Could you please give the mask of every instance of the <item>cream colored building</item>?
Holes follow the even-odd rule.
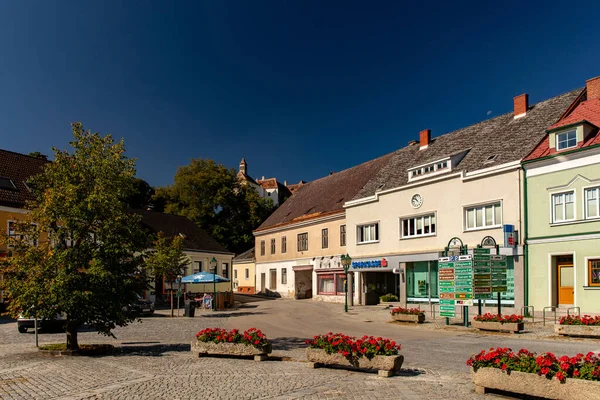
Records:
[[[544,137],[546,128],[559,118],[578,94],[571,92],[528,107],[526,94],[514,99],[515,111],[432,139],[429,130],[421,131],[420,138],[394,153],[388,166],[352,200],[345,203],[348,238],[347,251],[353,259],[352,268],[356,276],[358,304],[376,304],[380,295],[391,293],[410,303],[429,303],[438,301],[438,259],[453,238],[458,238],[455,243],[466,245],[469,252],[484,242],[498,244],[500,254],[507,255],[508,291],[501,294],[501,302],[519,312],[524,300],[523,281],[523,249],[520,238],[523,227],[522,212],[523,173],[519,162]],[[486,305],[493,306],[497,300],[486,300]]]
[[[233,289],[235,292],[253,294],[255,293],[255,249],[253,248],[237,256],[233,260]]]
[[[343,302],[345,297],[345,275],[340,260],[341,255],[346,253],[347,234],[343,204],[359,192],[369,180],[373,178],[388,161],[388,155],[308,183],[301,186],[296,193],[285,202],[255,231],[256,291],[270,295],[300,299],[311,298],[324,301]]]

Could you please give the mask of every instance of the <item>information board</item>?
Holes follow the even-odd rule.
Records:
[[[473,263],[471,255],[462,255],[460,256],[440,257],[438,263],[438,281],[440,304],[440,316],[444,317],[455,318],[455,305],[473,305]]]

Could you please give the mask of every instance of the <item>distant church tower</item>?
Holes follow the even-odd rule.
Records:
[[[247,175],[247,164],[244,157],[242,159],[239,165],[239,172],[243,174],[243,175]]]

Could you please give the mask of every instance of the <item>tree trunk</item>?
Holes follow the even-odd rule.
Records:
[[[67,324],[66,331],[66,335],[67,339],[66,348],[68,350],[77,350],[79,349],[78,342],[77,333],[78,335],[78,328],[76,323],[71,321],[70,320]]]

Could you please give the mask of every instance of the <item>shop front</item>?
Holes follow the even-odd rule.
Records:
[[[393,273],[394,266],[388,262],[387,258],[380,258],[376,259],[371,258],[354,260],[353,259],[350,270],[355,273],[357,282],[356,286],[358,289],[355,298],[358,304],[367,305],[375,305],[379,303],[379,297],[388,294],[393,294],[399,297],[400,283],[400,276]]]

